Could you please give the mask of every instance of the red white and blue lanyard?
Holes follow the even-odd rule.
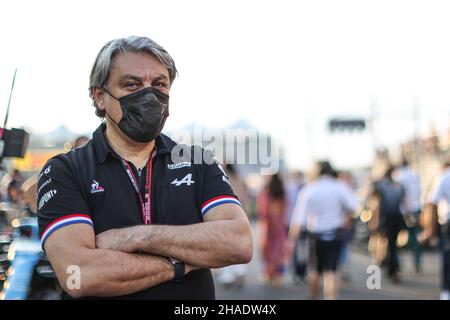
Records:
[[[144,201],[142,198],[142,193],[140,189],[139,184],[127,160],[121,159],[122,164],[136,192],[140,202],[141,206],[142,214],[142,218],[145,225],[151,224],[151,193],[152,181],[151,183],[152,177],[152,164],[153,152],[149,159],[147,165],[147,170],[145,186]]]

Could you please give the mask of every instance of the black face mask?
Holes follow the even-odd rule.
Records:
[[[108,116],[112,121],[116,123],[121,130],[132,140],[143,143],[152,141],[159,135],[162,130],[169,113],[168,108],[169,96],[153,88],[148,87],[119,98],[114,97],[105,87],[104,89],[109,95],[120,102],[121,109],[123,114],[121,119],[118,123]]]

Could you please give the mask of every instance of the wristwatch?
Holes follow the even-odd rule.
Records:
[[[176,282],[180,282],[183,280],[185,273],[185,266],[184,262],[177,260],[173,258],[168,258],[169,262],[174,266],[175,271],[175,275],[172,281]]]

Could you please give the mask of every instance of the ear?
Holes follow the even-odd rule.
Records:
[[[92,97],[93,99],[96,103],[99,109],[103,111],[105,110],[105,92],[103,88],[95,87],[97,88],[94,88]]]

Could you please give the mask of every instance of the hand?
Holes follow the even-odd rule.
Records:
[[[430,233],[425,231],[421,231],[418,236],[418,240],[421,245],[427,245],[430,241],[432,237]]]
[[[123,229],[111,229],[101,233],[96,236],[96,248],[101,249],[113,250],[118,251],[129,252],[133,252],[131,244],[130,233],[130,228],[125,228]]]

